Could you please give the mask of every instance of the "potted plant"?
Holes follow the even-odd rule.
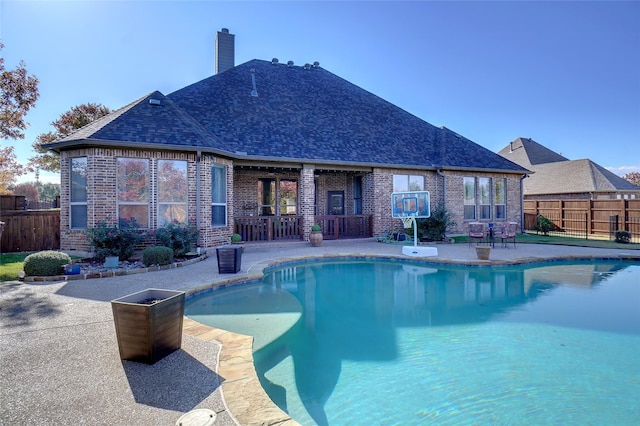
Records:
[[[316,224],[314,224],[311,229],[311,232],[309,237],[311,244],[313,247],[317,247],[322,245],[323,239],[322,229],[320,225]]]
[[[231,244],[238,245],[240,245],[242,248],[242,252],[244,252],[244,243],[240,234],[236,233],[233,233],[231,237]]]
[[[181,347],[185,292],[151,288],[116,299],[111,302],[119,350],[121,359],[152,364],[168,355]]]
[[[490,251],[491,247],[490,245],[476,245],[476,250],[477,256],[479,260],[489,260]]]

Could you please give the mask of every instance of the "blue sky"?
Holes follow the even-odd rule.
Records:
[[[216,32],[224,27],[236,36],[236,65],[252,59],[291,61],[299,65],[319,61],[321,67],[377,95],[438,127],[443,125],[496,152],[518,137],[529,137],[570,159],[588,158],[618,174],[640,170],[640,2],[462,1],[355,1],[291,1],[287,2],[209,1],[0,1],[0,31],[6,68],[12,69],[23,59],[29,71],[40,79],[40,100],[26,119],[31,123],[24,140],[1,142],[3,146],[15,143],[18,160],[26,163],[37,135],[54,129],[49,124],[74,105],[97,101],[115,110],[156,89],[167,94],[214,74],[214,41]],[[43,173],[40,180],[59,182],[58,176]],[[34,180],[29,174],[19,181]]]

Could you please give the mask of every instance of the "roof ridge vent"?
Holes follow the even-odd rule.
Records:
[[[311,69],[311,65],[309,63],[305,63],[303,67],[305,70],[309,70]]]
[[[252,86],[253,88],[251,92],[251,96],[254,97],[258,97],[257,86],[256,88],[255,71],[256,73],[255,69],[252,68],[250,71],[252,80]]]
[[[318,61],[314,61],[313,63],[313,67],[316,69],[318,69],[320,64]]]
[[[271,64],[272,63],[273,65],[277,65],[279,62],[278,58],[272,58]]]
[[[293,61],[289,60],[287,63],[287,65],[289,68],[293,67],[294,63]]]

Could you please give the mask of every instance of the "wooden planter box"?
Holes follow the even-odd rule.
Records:
[[[241,269],[241,265],[242,247],[238,245],[234,245],[230,246],[223,246],[216,249],[218,265],[218,270],[220,274],[227,273],[238,273]]]
[[[181,348],[185,293],[180,291],[156,289],[146,289],[146,290],[128,295],[111,301],[119,349],[121,359],[152,364]]]

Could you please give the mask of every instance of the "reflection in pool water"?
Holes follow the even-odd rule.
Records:
[[[186,315],[202,323],[255,337],[254,359],[263,386],[274,402],[302,424],[364,424],[628,424],[640,418],[640,286],[640,266],[634,262],[559,263],[487,268],[399,263],[384,261],[323,262],[303,263],[273,270],[260,282],[210,291],[187,299]]]

